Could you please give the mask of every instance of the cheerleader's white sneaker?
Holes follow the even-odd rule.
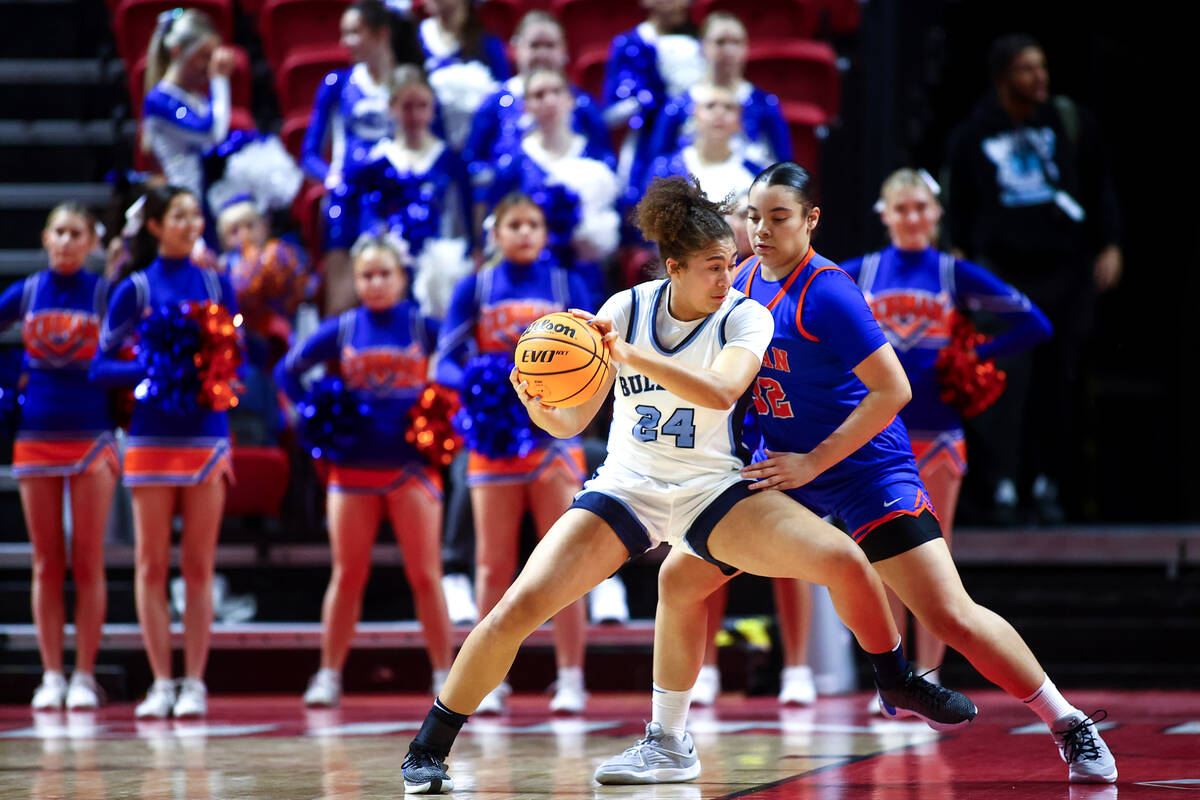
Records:
[[[102,702],[102,692],[95,680],[93,675],[76,671],[72,675],[69,685],[66,698],[66,706],[68,710],[92,710],[98,708]]]
[[[68,684],[62,673],[55,671],[46,671],[43,675],[42,682],[35,690],[31,703],[32,710],[39,711],[56,710],[62,708],[68,691]]]
[[[204,716],[207,712],[207,692],[205,684],[201,680],[190,678],[185,678],[180,681],[178,697],[173,707],[173,715],[177,718],[191,718]]]
[[[145,698],[135,709],[135,717],[139,719],[164,719],[170,716],[176,701],[176,690],[174,681],[170,679],[156,679],[148,691]]]

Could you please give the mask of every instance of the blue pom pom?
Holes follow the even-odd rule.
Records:
[[[465,447],[490,459],[526,456],[548,440],[549,435],[534,425],[509,382],[508,376],[513,366],[511,355],[507,353],[489,353],[470,359],[464,369],[464,390],[461,394],[462,406],[453,421],[454,427],[463,436]]]
[[[339,377],[325,377],[313,383],[306,396],[296,407],[300,416],[299,435],[313,458],[331,457],[335,460],[362,437],[366,430],[371,411],[369,405],[353,391],[347,388]]]
[[[138,324],[136,352],[146,366],[147,377],[135,390],[135,398],[140,402],[150,403],[168,414],[183,416],[195,413],[199,407],[201,383],[196,357],[201,351],[201,336],[198,324],[187,316],[189,304],[160,306]]]

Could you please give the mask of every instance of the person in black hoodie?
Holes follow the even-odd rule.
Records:
[[[1005,360],[1009,388],[997,403],[976,420],[977,442],[985,457],[977,461],[989,473],[982,476],[992,490],[994,522],[1019,524],[1017,481],[1025,480],[1038,522],[1061,522],[1066,517],[1058,500],[1058,482],[1071,455],[1071,410],[1081,349],[1090,331],[1096,293],[1112,288],[1120,279],[1122,268],[1120,211],[1100,132],[1092,116],[1065,96],[1050,96],[1046,57],[1038,42],[1026,34],[1010,34],[995,41],[988,56],[994,86],[951,134],[943,180],[948,193],[946,232],[952,250],[991,269],[998,277],[1021,290],[1051,318],[1055,337],[1032,351]]]

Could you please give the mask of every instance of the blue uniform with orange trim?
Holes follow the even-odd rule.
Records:
[[[437,471],[429,468],[418,452],[405,440],[409,411],[428,382],[428,369],[437,333],[436,322],[421,315],[414,303],[403,301],[391,309],[376,312],[361,306],[327,320],[304,342],[295,346],[276,367],[276,380],[296,403],[305,395],[300,377],[314,366],[327,361],[338,361],[345,387],[359,395],[371,411],[364,420],[364,428],[352,443],[329,455],[332,465],[329,481],[330,490],[363,494],[385,494],[414,480],[436,500],[441,499],[441,479]]]
[[[218,476],[233,478],[227,414],[201,406],[189,413],[170,411],[140,399],[135,401],[125,453],[124,482],[128,485],[197,485]],[[147,376],[145,366],[140,360],[127,361],[120,358],[120,350],[135,337],[137,323],[156,308],[208,300],[224,306],[232,315],[237,313],[236,297],[227,278],[215,271],[198,267],[187,258],[160,258],[122,282],[114,289],[100,334],[100,351],[92,365],[92,378],[99,384],[114,387],[134,387]]]
[[[983,311],[997,315],[1010,326],[1005,332],[976,349],[982,359],[1008,355],[1028,348],[1051,335],[1049,319],[1022,293],[1005,283],[982,267],[930,248],[919,251],[905,251],[892,247],[843,263],[843,269],[858,283],[874,315],[897,354],[912,386],[912,401],[900,412],[910,434],[919,469],[942,460],[960,475],[966,473],[966,453],[961,416],[957,409],[942,401],[935,363],[941,349],[948,345],[954,324],[960,314]]]
[[[512,353],[519,338],[529,324],[546,314],[571,308],[588,308],[589,291],[577,275],[563,269],[544,252],[533,264],[519,265],[503,261],[466,278],[456,287],[439,336],[437,382],[461,391],[464,383],[463,367],[472,356],[488,353]],[[576,440],[554,440],[524,457],[493,459],[476,452],[468,453],[468,485],[530,482],[556,462],[583,481],[586,470],[582,449]]]
[[[802,261],[780,282],[763,279],[757,256],[744,261],[732,285],[768,308],[775,319],[775,333],[753,387],[755,408],[762,437],[755,460],[764,459],[763,449],[793,452],[810,452],[844,422],[869,391],[852,370],[887,341],[857,286],[843,270],[810,249]],[[816,513],[838,517],[875,561],[864,540],[876,527],[900,515],[917,516],[933,507],[918,474],[905,425],[898,416],[862,447],[806,485],[786,492]]]
[[[24,344],[25,400],[13,453],[13,470],[16,477],[61,476],[80,474],[106,462],[119,470],[106,391],[89,381],[89,369],[98,348],[100,327],[108,300],[109,284],[101,276],[81,270],[70,276],[45,269],[11,285],[0,298],[0,331],[20,319]]]

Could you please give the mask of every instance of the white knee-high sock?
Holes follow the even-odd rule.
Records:
[[[691,690],[677,691],[663,689],[656,684],[652,684],[652,721],[660,723],[666,732],[677,737],[682,737],[685,731],[690,701]]]
[[[1027,698],[1023,698],[1022,702],[1036,714],[1048,725],[1052,727],[1055,721],[1077,710],[1072,704],[1067,701],[1047,675],[1043,683],[1039,689]]]

